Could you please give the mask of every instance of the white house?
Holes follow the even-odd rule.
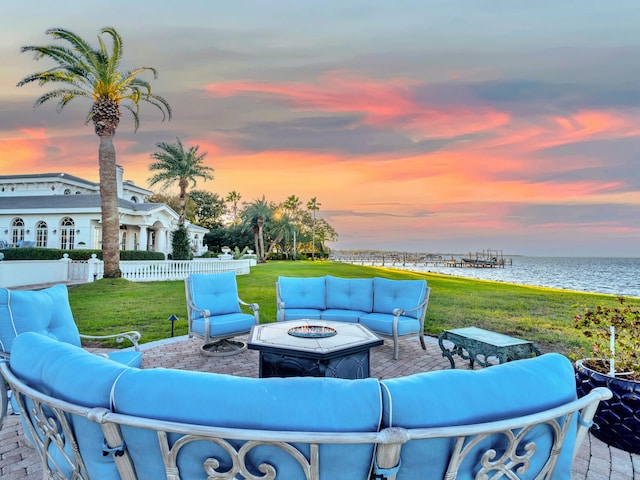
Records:
[[[81,248],[102,249],[101,209],[100,205],[99,184],[64,173],[44,174],[0,175],[0,245],[18,246],[24,243],[38,247],[59,248],[68,250]],[[171,232],[177,227],[179,215],[164,203],[150,203],[145,200],[154,192],[137,186],[130,181],[123,181],[123,168],[117,166],[120,221],[120,250],[144,250],[161,252],[168,256],[171,252]],[[208,229],[186,222],[186,226],[192,242],[192,248],[196,256],[202,255],[208,248],[202,244]]]

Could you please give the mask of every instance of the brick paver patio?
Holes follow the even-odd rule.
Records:
[[[258,352],[249,350],[234,356],[217,358],[204,356],[198,353],[202,340],[180,337],[175,339],[143,345],[144,355],[143,368],[163,367],[222,373],[241,376],[258,377]],[[583,444],[574,464],[572,480],[640,480],[640,457],[611,447],[589,435]],[[427,337],[427,352],[422,351],[416,338],[407,338],[400,341],[400,360],[394,362],[392,342],[386,341],[384,346],[373,348],[372,353],[372,376],[383,379],[427,371],[449,368],[449,361],[441,356],[440,350],[435,339]],[[34,451],[24,444],[21,427],[17,416],[9,416],[0,432],[0,480],[33,480],[42,478],[42,468]],[[468,363],[458,359],[457,368],[468,369]]]

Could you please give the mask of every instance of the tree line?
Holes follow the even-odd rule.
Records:
[[[30,45],[22,47],[20,51],[33,53],[34,60],[49,59],[54,66],[26,76],[17,83],[18,87],[33,83],[55,87],[36,99],[35,107],[55,100],[59,113],[71,101],[78,98],[88,100],[91,105],[85,121],[93,123],[94,131],[99,138],[98,159],[100,186],[102,229],[102,244],[105,278],[120,277],[119,216],[116,167],[116,153],[113,140],[121,119],[121,107],[133,116],[135,132],[139,126],[139,109],[142,102],[159,109],[163,120],[172,118],[172,108],[166,100],[152,91],[151,83],[141,78],[142,73],[151,73],[157,79],[156,68],[144,66],[122,71],[123,43],[121,37],[113,27],[100,29],[97,48],[69,30],[58,28],[49,29],[45,32],[56,42],[48,45]],[[202,191],[186,192],[189,185],[195,187],[196,179],[213,180],[213,169],[201,163],[207,153],[200,153],[198,146],[185,148],[179,139],[175,143],[162,142],[157,144],[159,151],[152,153],[150,185],[161,184],[169,185],[177,181],[180,191],[175,209],[180,215],[178,229],[173,232],[173,257],[188,258],[190,251],[189,239],[184,223],[186,217],[193,223],[212,229],[206,240],[214,250],[222,244],[229,246],[246,246],[252,240],[259,261],[265,261],[268,253],[274,252],[288,258],[295,258],[300,253],[310,253],[312,257],[325,250],[324,242],[335,239],[338,235],[324,220],[315,218],[320,205],[314,196],[302,210],[299,198],[293,195],[281,203],[267,201],[265,197],[248,203],[240,203],[241,197],[237,192],[232,192],[224,199]],[[155,197],[171,205],[172,199]],[[224,221],[225,215],[231,215],[232,221]],[[102,39],[105,35],[111,44]]]
[[[210,251],[216,253],[221,252],[221,248],[227,246],[233,250],[237,247],[241,251],[249,247],[254,251],[259,261],[265,261],[269,258],[294,259],[305,257],[313,258],[325,256],[327,252],[326,242],[337,241],[338,233],[325,219],[317,218],[316,214],[321,206],[315,196],[304,204],[298,196],[292,195],[279,202],[267,200],[265,196],[251,201],[243,201],[242,195],[234,190],[223,197],[218,194],[202,190],[194,190],[187,192],[182,213],[181,194],[171,195],[156,193],[147,200],[154,202],[165,203],[190,222],[210,230],[204,240]]]

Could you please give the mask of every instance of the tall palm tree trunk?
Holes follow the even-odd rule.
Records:
[[[179,183],[179,220],[178,224],[181,226],[185,224],[186,208],[186,201],[188,184],[188,180],[185,178],[180,178]]]
[[[266,262],[266,256],[264,246],[264,236],[263,227],[264,221],[262,217],[261,217],[259,218],[258,218],[259,240],[259,245],[260,249],[259,253],[259,257],[262,262]]]
[[[113,136],[101,132],[100,136],[99,157],[99,169],[101,204],[102,222],[102,245],[104,265],[104,278],[121,278],[121,271],[119,267],[120,252],[119,247],[119,230],[120,224],[119,219],[116,162],[116,154],[113,142]]]
[[[261,260],[261,255],[259,245],[259,228],[256,224],[253,228],[254,241],[255,245],[255,251],[259,261]]]

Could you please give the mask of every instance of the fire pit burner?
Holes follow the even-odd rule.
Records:
[[[292,336],[306,338],[319,338],[330,337],[336,335],[337,333],[336,329],[330,327],[317,325],[303,325],[289,329],[287,333]]]

